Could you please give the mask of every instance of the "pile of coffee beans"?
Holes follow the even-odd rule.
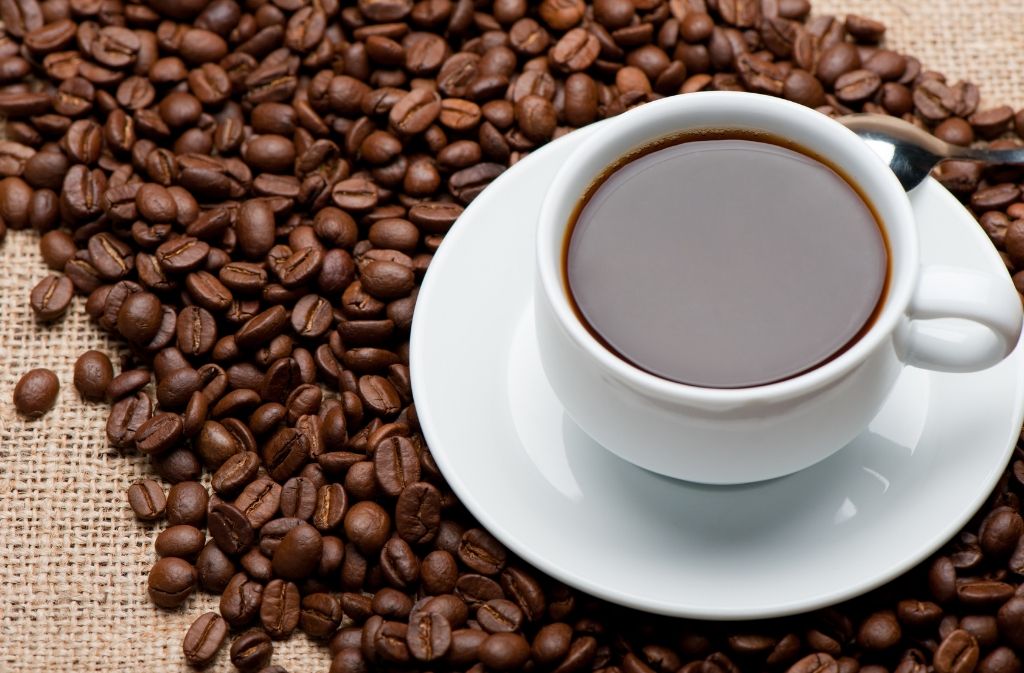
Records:
[[[742,670],[802,673],[1019,673],[1024,642],[1024,453],[1020,452],[982,512],[935,559],[890,585],[846,605],[797,618],[740,624],[697,623],[641,615],[600,602],[546,578],[510,554],[469,516],[447,487],[420,433],[409,384],[408,338],[419,281],[461,210],[501,172],[553,137],[660,97],[706,90],[746,90],[790,99],[833,116],[865,110],[901,116],[951,142],[1019,146],[1024,117],[1007,107],[980,109],[978,88],[923,69],[917,59],[878,46],[886,27],[865,17],[814,16],[804,0],[360,0],[5,0],[0,3],[0,110],[8,119],[0,151],[0,228],[38,230],[42,257],[54,271],[28,294],[39,321],[59,320],[78,293],[95,322],[130,346],[131,355],[116,369],[103,353],[88,351],[74,364],[74,385],[84,399],[110,403],[106,432],[112,447],[149,456],[156,476],[130,486],[127,501],[139,520],[165,522],[148,579],[149,596],[159,608],[177,609],[197,590],[220,595],[219,613],[200,614],[183,638],[184,660],[201,667],[225,648],[239,670],[271,672],[274,642],[300,629],[330,649],[330,673],[362,673],[369,670],[550,671],[554,673],[735,673]],[[971,206],[1013,272],[1024,267],[1024,206],[1021,170],[950,161],[938,171],[939,180]],[[54,373],[33,369],[14,390],[16,409],[31,417],[53,406],[59,383]],[[1024,291],[1024,270],[1013,278]]]

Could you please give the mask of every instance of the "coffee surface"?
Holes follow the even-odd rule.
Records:
[[[656,148],[608,172],[581,207],[566,249],[566,278],[578,312],[593,333],[622,358],[659,377],[696,386],[727,388],[755,386],[783,380],[823,364],[853,344],[873,318],[886,284],[888,260],[886,239],[871,209],[847,180],[827,165],[803,153],[759,139],[719,137],[707,140],[692,139]]]

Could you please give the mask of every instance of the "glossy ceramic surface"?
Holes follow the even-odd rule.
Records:
[[[909,368],[902,373],[888,401],[863,435],[827,460],[789,477],[742,486],[702,486],[658,476],[624,461],[594,443],[566,415],[541,368],[535,332],[533,298],[534,225],[543,195],[566,155],[591,132],[585,129],[548,145],[505,173],[473,203],[449,234],[434,261],[419,295],[411,349],[412,380],[421,425],[438,464],[464,505],[511,550],[546,573],[598,597],[651,612],[709,619],[745,619],[797,613],[844,600],[884,583],[919,562],[955,533],[983,502],[1006,463],[1022,424],[1024,359],[1021,349],[993,368],[970,374],[944,374]],[[967,211],[934,181],[925,182],[914,215],[928,224],[920,229],[922,263],[966,265],[988,273],[998,268],[998,257]]]
[[[914,215],[914,203],[928,198],[928,191],[908,195],[867,144],[841,124],[810,109],[779,98],[740,92],[702,92],[670,97],[639,107],[601,123],[563,160],[542,201],[537,227],[536,281],[534,295],[541,362],[552,388],[575,423],[603,446],[632,463],[670,477],[711,484],[740,484],[783,476],[811,466],[838,451],[863,431],[885,402],[906,362],[941,371],[973,371],[993,366],[1012,350],[1021,334],[1021,299],[1004,270],[920,259],[919,232],[931,223]],[[860,188],[884,224],[889,248],[889,282],[882,308],[866,333],[837,357],[797,376],[759,386],[722,389],[685,385],[645,372],[612,353],[582,325],[570,304],[562,272],[565,234],[581,195],[608,165],[644,146],[679,133],[722,126],[776,135],[829,159]],[[609,259],[605,271],[629,286],[631,274],[645,274],[643,268],[622,268]],[[931,318],[959,317],[937,336],[931,328]],[[752,322],[745,337],[749,348],[757,349],[757,326]],[[621,221],[621,237],[628,239],[631,222]],[[814,257],[813,243],[802,254]],[[716,178],[730,180],[727,169]],[[689,292],[711,290],[699,286]]]

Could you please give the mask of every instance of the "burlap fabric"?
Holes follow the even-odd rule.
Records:
[[[146,463],[138,457],[124,457],[107,447],[104,431],[106,406],[82,404],[72,386],[72,365],[80,352],[96,347],[117,356],[116,348],[86,319],[79,299],[66,318],[52,325],[38,326],[27,304],[27,291],[47,273],[37,251],[37,236],[14,231],[0,250],[0,672],[69,670],[78,671],[185,671],[179,643],[190,622],[202,612],[216,608],[216,598],[200,594],[176,611],[159,610],[149,603],[145,590],[146,572],[153,561],[152,542],[160,528],[136,522],[123,497],[128,484],[147,473]],[[1024,105],[1024,1],[1011,0],[815,0],[816,13],[861,13],[887,22],[889,46],[920,56],[926,67],[944,72],[952,79],[967,78],[981,85],[985,104]],[[61,378],[62,389],[57,407],[41,421],[24,421],[12,410],[11,392],[19,376],[32,367],[51,367]],[[296,673],[326,670],[330,661],[326,650],[298,635],[275,646],[274,662]],[[224,650],[211,671],[232,670]]]

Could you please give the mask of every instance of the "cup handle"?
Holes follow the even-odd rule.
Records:
[[[934,265],[923,268],[907,311],[907,317],[894,334],[897,350],[906,364],[937,371],[950,372],[969,372],[987,368],[1001,362],[1015,347],[1022,331],[1022,308],[1020,296],[1005,276],[957,267]],[[957,318],[972,322],[958,325],[938,324],[929,321],[939,318]]]

